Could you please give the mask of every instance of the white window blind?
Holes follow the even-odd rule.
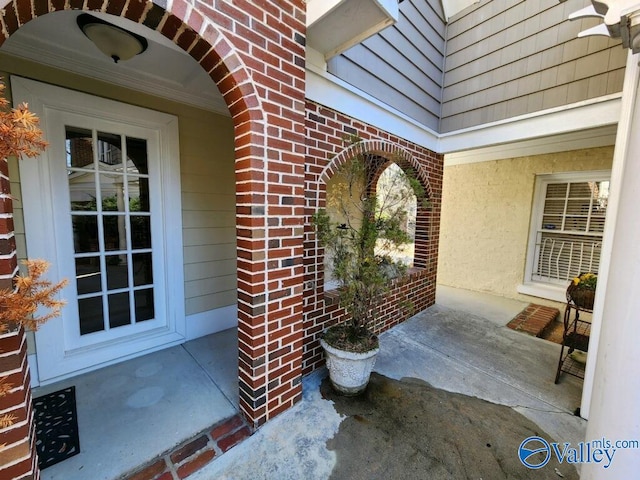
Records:
[[[581,273],[589,271],[597,273],[601,254],[601,245],[609,193],[609,182],[608,177],[577,178],[566,181],[557,181],[551,175],[548,179],[543,179],[537,200],[539,214],[536,219],[535,242],[534,254],[532,260],[531,281],[565,285],[567,281]]]

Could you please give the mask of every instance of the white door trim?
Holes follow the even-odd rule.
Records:
[[[178,140],[178,120],[174,116],[14,76],[11,80],[13,99],[18,102],[28,102],[30,109],[39,116],[45,136],[56,126],[48,124],[62,112],[81,115],[106,121],[156,131],[158,140],[159,162],[155,166],[159,171],[160,193],[158,201],[164,231],[159,245],[165,261],[161,274],[163,278],[155,279],[161,285],[156,302],[161,302],[166,319],[164,326],[143,334],[107,342],[88,349],[70,345],[64,334],[62,318],[51,319],[36,332],[36,343],[39,377],[42,385],[184,341],[186,335],[182,235],[179,145]],[[47,277],[53,280],[65,277],[62,266],[57,264],[59,242],[63,236],[56,232],[54,205],[61,192],[54,186],[50,164],[51,159],[48,148],[39,158],[20,160],[20,175],[25,222],[27,253],[30,258],[45,258],[53,263]],[[68,286],[60,296],[71,295],[69,302],[75,301],[75,284],[71,290]],[[69,278],[71,284],[75,278]]]

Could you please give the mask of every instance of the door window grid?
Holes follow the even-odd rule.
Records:
[[[80,202],[71,202],[71,213],[73,220],[76,263],[81,334],[103,331],[152,319],[153,315],[153,288],[150,228],[151,214],[149,206],[146,141],[67,126],[67,164],[70,187],[83,176],[88,177],[88,192]],[[83,259],[88,262],[98,263],[99,269],[89,276],[99,275],[99,284],[87,290],[80,287],[86,277],[77,270]],[[96,242],[84,250],[77,247],[82,239],[75,226],[90,223],[89,229],[94,231]],[[109,232],[114,226],[118,236],[117,248],[106,242]],[[130,144],[139,155],[138,163],[143,171],[137,168],[136,163],[130,159],[127,150]],[[115,204],[112,196],[105,195],[105,190],[112,189],[115,185]],[[137,192],[131,190],[130,184],[138,184]],[[141,231],[142,242],[133,235]],[[122,165],[122,158],[127,159],[126,164]],[[85,158],[76,159],[82,153]],[[102,309],[96,303],[99,299]],[[93,201],[86,198],[93,196]]]

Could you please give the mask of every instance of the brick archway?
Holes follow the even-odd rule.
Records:
[[[320,184],[319,194],[322,196],[328,181],[342,165],[351,159],[359,155],[371,154],[383,157],[389,161],[383,165],[380,165],[375,174],[377,178],[389,163],[395,162],[402,170],[412,169],[425,189],[427,199],[432,198],[433,192],[429,181],[428,174],[421,165],[411,153],[397,144],[383,140],[363,140],[347,147],[335,156],[324,169],[319,178]]]
[[[379,176],[390,163],[395,163],[403,170],[411,169],[424,188],[427,204],[434,199],[434,193],[429,178],[429,174],[422,163],[410,152],[398,144],[385,140],[362,140],[345,148],[334,157],[325,167],[319,177],[319,188],[317,192],[317,204],[320,208],[326,204],[326,187],[329,180],[343,164],[358,155],[374,155],[387,160],[376,165],[373,182],[374,186]],[[430,230],[433,223],[432,212],[428,205],[417,205],[414,266],[418,268],[425,268],[428,264],[432,253],[429,245],[431,234]]]
[[[305,267],[304,328],[305,336],[303,360],[303,373],[308,373],[323,365],[324,360],[319,338],[325,328],[344,319],[345,312],[338,303],[334,292],[325,292],[324,263],[324,251],[318,244],[310,219],[316,209],[326,206],[326,184],[342,164],[359,154],[372,155],[381,159],[377,169],[378,175],[389,162],[394,161],[403,169],[412,169],[424,187],[428,200],[428,205],[418,205],[415,243],[414,266],[407,275],[393,284],[383,314],[376,320],[373,330],[379,333],[405,320],[411,313],[403,306],[411,302],[416,313],[435,303],[435,289],[442,180],[442,155],[403,139],[364,122],[307,100],[307,133],[310,140],[307,151],[306,204],[307,223],[305,227]],[[357,137],[361,140],[345,147],[345,139]]]
[[[151,1],[92,0],[67,2],[55,0],[0,0],[0,45],[23,25],[36,17],[67,8],[102,12],[123,17],[157,31],[174,42],[198,62],[214,81],[225,100],[233,120],[235,137],[237,264],[240,408],[245,417],[256,427],[294,404],[301,396],[302,320],[302,238],[304,186],[304,1],[290,0],[241,10],[227,2],[200,10],[183,0],[169,2],[167,9]],[[7,161],[0,159],[0,287],[9,287],[17,270],[17,262]],[[37,478],[39,474],[34,463],[32,421],[23,428],[10,432],[10,443],[15,443],[16,435],[23,439],[20,449],[8,459],[12,469],[6,471],[0,463],[0,475],[4,478]],[[12,333],[4,350],[16,352],[16,361],[22,372],[11,377],[12,384],[22,385],[21,393],[12,397],[20,418],[32,418],[24,331]],[[286,248],[271,248],[282,242]]]

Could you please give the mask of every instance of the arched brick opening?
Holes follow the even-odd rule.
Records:
[[[202,11],[184,1],[169,2],[169,9],[150,1],[93,0],[68,2],[53,0],[0,0],[0,45],[23,25],[34,18],[65,8],[104,12],[138,22],[170,39],[198,62],[214,81],[224,98],[233,119],[235,136],[236,206],[238,281],[239,382],[241,411],[255,427],[289,407],[301,397],[302,236],[304,184],[303,130],[304,114],[304,2],[292,0],[273,5],[268,4],[244,11],[226,3],[218,10],[207,8]],[[0,468],[2,478],[35,478],[39,475],[34,463],[32,415],[24,331],[10,333],[2,348],[16,353],[16,361],[22,372],[11,377],[12,383],[24,387],[19,397],[11,395],[19,415],[30,420],[24,428],[11,432],[10,443],[15,443],[15,434],[24,440],[7,461],[12,464],[10,471]],[[0,159],[0,287],[9,287],[17,270],[17,261],[7,160]],[[276,42],[286,60],[268,53],[270,42]],[[271,99],[272,91],[281,91],[280,84],[286,84],[288,97]],[[279,69],[275,79],[266,72],[270,69]],[[249,32],[255,20],[261,32]],[[286,248],[270,250],[276,243]]]
[[[376,165],[376,170],[375,174],[377,178],[390,163],[394,162],[405,171],[411,169],[424,187],[427,198],[432,198],[433,192],[428,177],[428,173],[412,154],[401,146],[397,144],[383,140],[363,140],[349,146],[336,155],[324,169],[320,177],[320,196],[326,189],[326,183],[333,176],[340,166],[358,155],[373,155],[384,157],[387,162]]]
[[[395,163],[404,171],[412,171],[425,190],[426,203],[417,205],[414,268],[425,268],[428,260],[428,240],[431,234],[429,230],[432,223],[430,202],[433,198],[433,190],[429,181],[429,176],[423,165],[408,151],[399,145],[383,140],[362,140],[346,148],[333,158],[320,175],[319,180],[318,200],[317,202],[318,208],[324,207],[326,202],[326,187],[329,180],[342,165],[358,155],[371,155],[383,159],[373,166],[371,185],[375,185],[380,175],[391,163]]]
[[[421,148],[407,148],[401,140],[381,138],[386,134],[359,125],[359,130],[365,130],[367,138],[338,150],[325,161],[320,151],[311,150],[309,162],[321,165],[314,174],[312,167],[307,177],[307,185],[314,190],[308,194],[307,203],[309,216],[318,209],[326,206],[327,183],[336,173],[341,166],[358,155],[370,155],[374,160],[372,179],[374,183],[389,164],[393,162],[405,171],[410,169],[423,186],[427,202],[417,205],[414,266],[405,277],[394,282],[382,313],[373,326],[374,333],[380,333],[405,320],[413,314],[430,306],[435,300],[435,288],[437,244],[439,217],[441,175],[440,156]],[[309,260],[307,265],[305,305],[305,345],[303,371],[307,373],[321,365],[324,361],[318,339],[325,328],[344,319],[345,311],[338,305],[336,293],[324,289],[324,251],[318,243],[311,227],[307,227],[307,234],[305,246]],[[336,135],[330,146],[344,145],[344,136],[336,127]],[[342,131],[351,131],[351,119],[337,115],[343,123]],[[330,118],[330,112],[320,109]]]

